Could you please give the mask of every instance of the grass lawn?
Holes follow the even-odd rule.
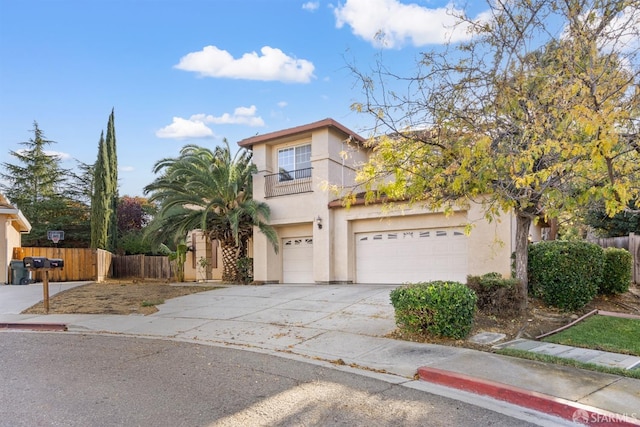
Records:
[[[640,320],[599,315],[594,315],[582,321],[570,328],[556,334],[550,336],[543,339],[543,341],[580,347],[640,356]]]

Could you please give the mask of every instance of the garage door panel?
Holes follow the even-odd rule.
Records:
[[[301,238],[295,238],[283,239],[282,247],[283,249],[283,283],[313,283],[313,239],[310,237],[303,237]]]
[[[361,233],[356,236],[356,281],[360,283],[397,283],[436,280],[452,280],[465,281],[467,272],[467,249],[468,245],[467,238],[461,229],[437,229],[421,230],[417,229],[396,231],[385,233]]]

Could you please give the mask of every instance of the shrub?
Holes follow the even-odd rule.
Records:
[[[632,275],[631,271],[633,259],[631,253],[624,249],[612,248],[606,248],[604,251],[604,264],[602,282],[599,288],[599,293],[604,294],[618,294],[627,292],[632,279]]]
[[[592,300],[596,295],[601,282],[604,260],[602,249],[597,245],[582,241],[546,241],[531,245],[529,249],[528,267],[529,289],[534,296],[540,298],[548,305],[569,311],[581,308]]]
[[[435,281],[408,285],[393,290],[390,295],[392,305],[394,306],[396,322],[398,326],[410,332],[425,333],[436,336],[460,339],[466,337],[471,329],[475,312],[476,296],[474,292],[462,283],[447,281]]]
[[[240,282],[245,285],[251,283],[253,279],[253,258],[247,257],[243,257],[237,260],[237,264],[238,270],[238,274]]]
[[[485,313],[503,317],[510,317],[518,315],[520,310],[521,304],[524,297],[519,280],[512,278],[505,279],[498,273],[493,272],[480,276],[467,276],[467,286],[477,294],[477,307]]]

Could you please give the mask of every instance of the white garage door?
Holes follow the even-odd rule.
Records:
[[[313,283],[313,239],[310,237],[297,238],[283,239],[283,283]]]
[[[453,280],[465,283],[467,274],[468,245],[467,238],[462,229],[455,228],[444,228],[442,229],[404,230],[400,231],[363,233],[356,234],[356,279],[358,283],[394,283],[415,282],[437,280]]]

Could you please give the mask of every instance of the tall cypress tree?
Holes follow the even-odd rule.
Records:
[[[101,133],[97,160],[95,166],[94,173],[91,218],[92,231],[91,236],[91,247],[104,249],[112,252],[116,250],[117,234],[118,175],[117,170],[116,141],[114,119],[114,112],[113,108],[108,121],[106,137]]]
[[[112,109],[108,123],[105,144],[106,142],[106,150],[108,158],[109,170],[110,175],[108,193],[110,208],[110,216],[108,226],[107,246],[110,251],[115,251],[117,246],[118,233],[117,220],[117,208],[119,200],[118,191],[118,171],[117,162],[116,139],[114,120],[114,109]]]
[[[91,248],[107,249],[108,224],[108,220],[111,216],[109,212],[111,208],[110,200],[108,197],[108,189],[111,176],[109,172],[107,149],[104,137],[104,132],[101,133],[98,150],[98,154],[94,169],[93,188],[93,192],[91,202]]]

